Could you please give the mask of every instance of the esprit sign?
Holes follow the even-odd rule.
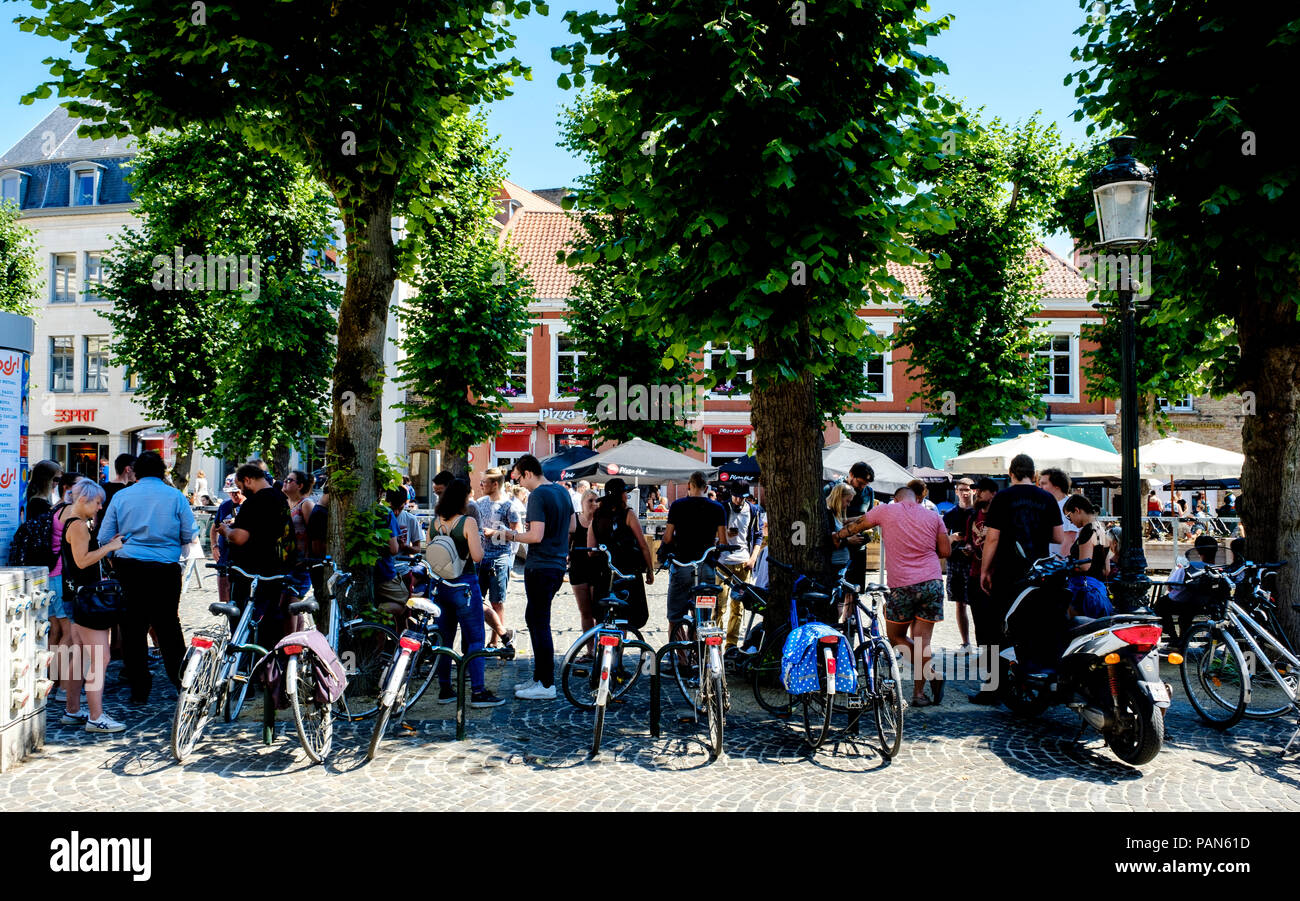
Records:
[[[95,409],[56,409],[54,417],[54,423],[89,422],[94,422],[96,411]]]

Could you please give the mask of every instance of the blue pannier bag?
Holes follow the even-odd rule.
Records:
[[[787,691],[793,695],[816,693],[820,687],[818,676],[818,654],[819,640],[824,636],[835,636],[838,640],[836,647],[836,693],[855,693],[857,689],[856,668],[846,639],[837,629],[824,623],[811,622],[792,630],[785,643],[782,656],[782,681]]]

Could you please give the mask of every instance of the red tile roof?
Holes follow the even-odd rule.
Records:
[[[556,254],[574,235],[578,227],[575,219],[556,205],[505,180],[502,195],[520,201],[523,205],[504,228],[533,282],[537,298],[566,298],[577,281],[573,270],[556,261]],[[1074,266],[1045,246],[1040,246],[1039,257],[1046,265],[1043,281],[1049,298],[1084,298],[1087,294],[1087,282]],[[915,267],[887,262],[887,273],[901,281],[908,296],[916,297],[924,295],[924,283],[921,271]]]

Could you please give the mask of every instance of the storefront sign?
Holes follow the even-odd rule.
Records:
[[[703,427],[703,432],[707,434],[723,436],[736,436],[747,435],[753,432],[753,427],[749,425],[707,425]]]
[[[543,408],[538,413],[538,419],[540,423],[548,420],[555,421],[586,421],[587,417],[586,412],[574,409],[561,409]]]
[[[850,432],[870,432],[874,431],[895,432],[913,432],[913,423],[880,423],[858,422],[850,422],[845,424],[845,429]]]
[[[593,430],[585,425],[559,426],[555,425],[547,425],[547,432],[550,434],[565,435],[589,435],[593,434]]]
[[[530,425],[508,425],[503,427],[499,433],[500,436],[521,436],[531,434],[533,427]]]
[[[94,422],[96,411],[95,409],[56,409],[53,422],[58,423],[85,422]]]

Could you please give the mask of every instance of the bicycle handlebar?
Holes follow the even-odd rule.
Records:
[[[628,575],[621,572],[614,566],[611,553],[606,546],[602,544],[597,547],[589,547],[577,548],[574,550],[591,553],[602,553],[606,558],[610,570],[613,575],[619,579],[635,579],[636,575]]]
[[[669,553],[661,569],[671,565],[686,567],[696,567],[705,562],[712,556],[716,556],[724,552],[740,551],[741,545],[715,545],[707,549],[701,557],[694,561],[679,561],[674,554]]]

